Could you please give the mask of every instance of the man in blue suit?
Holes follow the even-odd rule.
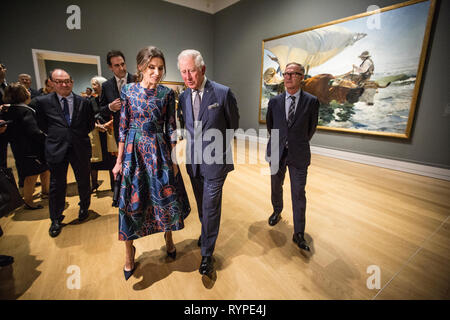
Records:
[[[211,274],[213,270],[212,256],[219,230],[221,212],[222,190],[227,174],[234,169],[231,149],[234,132],[238,127],[239,119],[239,113],[236,100],[230,88],[209,80],[205,76],[206,67],[200,52],[193,50],[185,50],[178,55],[178,67],[187,89],[180,95],[179,103],[185,122],[187,133],[186,165],[193,189],[197,204],[199,216],[202,226],[201,235],[197,243],[201,248],[202,259],[199,270],[200,274],[205,275]]]
[[[293,240],[302,250],[311,251],[304,237],[306,204],[305,189],[308,168],[311,156],[309,142],[315,132],[318,121],[319,102],[316,97],[301,90],[301,84],[304,77],[304,67],[297,63],[288,63],[285,69],[284,78],[285,92],[270,99],[266,119],[267,129],[270,136],[267,148],[267,154],[271,167],[271,199],[274,211],[268,221],[271,226],[276,225],[280,219],[283,206],[283,184],[287,167],[289,167],[289,172],[291,184],[291,196],[293,211],[294,231]],[[274,130],[278,130],[276,135]]]

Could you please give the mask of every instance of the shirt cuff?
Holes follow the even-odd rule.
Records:
[[[109,102],[108,107],[108,108],[112,113],[113,111],[113,113],[117,111],[111,109],[110,106],[111,105]]]

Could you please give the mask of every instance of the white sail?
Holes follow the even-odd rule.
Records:
[[[318,66],[324,63],[348,47],[367,35],[363,33],[354,33],[344,27],[338,26],[330,26],[282,38],[269,41],[265,49],[269,50],[275,57],[283,73],[287,63],[292,62],[297,62],[308,68]]]

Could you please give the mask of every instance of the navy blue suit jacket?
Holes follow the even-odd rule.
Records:
[[[267,147],[267,156],[270,162],[275,161],[279,163],[287,141],[289,150],[288,154],[287,163],[297,168],[301,168],[309,165],[311,156],[309,143],[315,131],[318,122],[319,102],[316,97],[302,90],[301,89],[300,97],[294,117],[294,120],[290,127],[288,127],[286,116],[285,104],[286,92],[276,96],[269,100],[266,118],[267,129],[270,135]],[[277,141],[272,141],[272,130],[277,128],[279,133],[278,142],[278,157],[271,159],[271,151],[272,143]]]
[[[179,98],[179,107],[181,107],[185,122],[185,128],[188,132],[188,136],[186,152],[186,165],[188,174],[192,176],[197,176],[200,172],[206,179],[212,179],[224,176],[234,168],[231,148],[234,134],[230,136],[231,130],[227,140],[227,129],[237,130],[239,123],[239,112],[234,95],[229,88],[213,81],[207,80],[205,84],[204,91],[201,103],[198,120],[202,122],[202,137],[205,137],[205,133],[212,128],[216,130],[207,132],[211,134],[218,133],[222,134],[222,148],[217,148],[213,151],[211,143],[214,143],[215,139],[203,139],[201,151],[205,154],[211,154],[215,159],[220,158],[219,163],[205,163],[205,159],[198,165],[194,164],[194,120],[192,104],[192,92],[189,88],[182,93]],[[221,155],[214,152],[222,152]],[[205,148],[208,148],[205,153]]]
[[[90,159],[91,155],[91,144],[88,134],[95,127],[93,111],[90,102],[86,99],[78,95],[74,94],[74,108],[70,125],[66,122],[61,105],[55,92],[46,95],[37,97],[30,103],[30,107],[35,109],[39,127],[47,136],[45,143],[45,154],[47,162],[52,163],[59,163],[63,161],[69,149],[76,153],[82,159]]]

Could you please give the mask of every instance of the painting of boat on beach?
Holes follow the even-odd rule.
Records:
[[[406,138],[410,136],[425,57],[435,4],[435,0],[416,0],[376,10],[325,24],[302,31],[263,40],[261,87],[259,121],[265,123],[268,102],[270,98],[284,91],[283,73],[287,63],[294,62],[302,64],[305,68],[305,76],[302,82],[302,89],[318,97],[320,104],[318,129]]]

